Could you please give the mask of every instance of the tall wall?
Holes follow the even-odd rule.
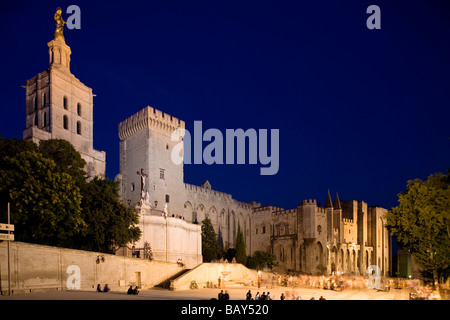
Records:
[[[177,217],[168,217],[145,214],[141,214],[139,220],[139,227],[142,232],[142,236],[139,242],[135,244],[136,249],[143,249],[145,241],[148,241],[151,246],[153,257],[156,261],[164,261],[176,263],[180,258],[187,268],[192,268],[202,263],[201,230],[200,225],[192,224]]]
[[[137,285],[140,278],[140,288],[150,288],[180,271],[180,267],[175,263],[170,263],[122,257],[108,254],[30,244],[19,242],[10,242],[11,286],[13,293],[28,292],[39,290],[67,290],[67,281],[70,274],[66,272],[69,266],[75,265],[80,268],[81,290],[95,290],[97,284],[108,284],[111,290],[126,291],[131,284]],[[8,289],[7,242],[1,242],[0,247],[0,289],[4,294]]]
[[[187,220],[192,222],[201,223],[206,217],[210,218],[216,232],[219,236],[219,229],[222,240],[222,244],[225,249],[234,247],[239,224],[243,233],[247,246],[247,250],[249,254],[250,232],[250,218],[254,205],[260,206],[257,204],[251,204],[242,202],[235,199],[229,194],[211,189],[209,182],[205,182],[202,186],[197,186],[185,183],[185,191],[184,216]]]

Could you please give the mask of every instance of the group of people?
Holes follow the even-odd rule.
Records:
[[[218,300],[228,300],[230,299],[229,294],[227,290],[226,289],[224,293],[224,290],[221,290],[218,295]]]
[[[100,284],[97,284],[97,288],[96,291],[99,292],[109,292],[110,290],[110,289],[108,285],[109,284],[105,284],[104,288],[102,289]],[[132,294],[137,295],[139,292],[138,288],[136,285],[133,289],[133,287],[131,284],[127,292],[127,294]]]
[[[259,291],[255,294],[254,300],[272,300],[271,295],[270,297],[270,292],[267,292],[267,295],[264,291],[262,295],[260,295]],[[250,289],[246,295],[246,300],[253,300],[252,294]]]
[[[339,275],[330,276],[298,275],[273,275],[270,283],[270,277],[266,285],[273,288],[276,286],[282,286],[296,288],[294,287],[316,288],[328,290],[332,290],[341,291],[345,289],[362,289],[367,288],[368,277],[362,276],[347,276]],[[394,285],[395,280],[381,277],[377,285],[384,290],[388,290],[391,285]]]
[[[139,293],[138,287],[136,285],[133,289],[133,287],[131,284],[127,292],[127,294],[131,294],[136,295]]]
[[[102,291],[100,284],[98,284],[97,287],[96,291],[99,292],[109,292],[110,290],[107,283],[106,285],[105,283],[105,285]]]

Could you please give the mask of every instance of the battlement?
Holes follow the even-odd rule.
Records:
[[[279,216],[283,215],[294,214],[292,215],[297,214],[297,210],[295,207],[294,209],[290,209],[274,211],[274,215],[276,216],[281,215]]]
[[[311,205],[317,205],[317,203],[316,199],[305,199],[302,203],[302,205],[308,205],[306,204]]]
[[[228,199],[232,199],[232,195],[227,193],[222,192],[213,190],[208,188],[206,188],[199,186],[193,185],[188,183],[184,183],[185,187],[185,189],[191,192],[196,193],[200,193],[221,197]]]
[[[139,131],[145,128],[149,128],[153,130],[169,136],[171,135],[173,131],[179,128],[185,128],[185,122],[175,117],[170,116],[169,114],[165,114],[161,111],[153,108],[153,107],[148,106],[143,109],[121,122],[119,124],[119,138],[123,140],[134,134]]]
[[[353,223],[354,222],[353,219],[343,218],[343,222],[346,223]]]
[[[271,213],[275,211],[283,210],[283,208],[270,205],[265,205],[267,206],[264,206],[253,208],[253,212],[251,213],[267,212]]]

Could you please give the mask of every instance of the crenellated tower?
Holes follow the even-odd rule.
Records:
[[[183,136],[179,135],[179,140],[173,142],[170,135],[177,129],[185,129],[185,122],[151,107],[147,107],[119,123],[118,133],[120,140],[120,173],[117,178],[121,183],[121,191],[122,201],[130,207],[135,207],[141,200],[142,175],[138,174],[142,169],[145,175],[144,180],[144,191],[153,213],[163,213],[166,205],[168,213],[180,214],[184,212],[184,204],[185,186],[183,180],[183,164],[178,164],[173,161],[171,156],[174,147],[179,145]]]

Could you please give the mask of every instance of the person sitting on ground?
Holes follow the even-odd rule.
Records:
[[[260,295],[258,291],[257,294],[255,296],[255,300],[260,300],[260,298],[261,300]]]
[[[110,290],[108,286],[108,284],[105,284],[103,291],[104,292],[109,292]]]
[[[218,295],[218,300],[223,300],[224,296],[223,290],[222,289]]]
[[[129,290],[128,288],[127,294],[132,294],[137,295],[139,293],[138,288],[136,285],[134,289],[133,289],[131,284],[129,288]]]
[[[229,300],[230,299],[229,296],[228,292],[226,289],[224,295],[223,300]]]
[[[97,287],[96,291],[98,292],[102,292],[100,284],[98,284]]]

